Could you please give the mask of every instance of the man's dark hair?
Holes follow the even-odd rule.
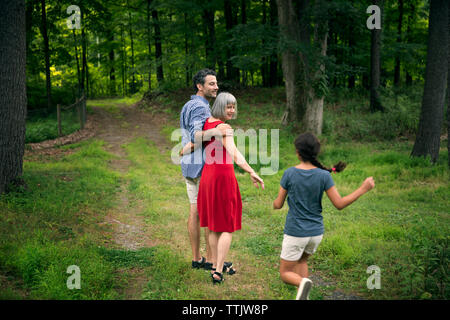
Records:
[[[215,76],[216,76],[216,72],[214,70],[208,69],[203,69],[199,71],[198,71],[196,75],[193,78],[193,83],[194,91],[196,92],[198,91],[197,84],[199,84],[204,85],[206,76],[210,75]]]

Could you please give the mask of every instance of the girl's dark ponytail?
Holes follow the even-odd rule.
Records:
[[[324,166],[317,160],[317,156],[320,151],[320,143],[318,139],[314,135],[310,133],[304,133],[299,135],[295,141],[295,146],[298,153],[302,158],[303,161],[308,161],[315,166],[323,170],[331,172],[340,172],[344,170],[347,164],[341,161],[340,161],[331,168],[328,168]]]
[[[323,170],[325,170],[331,172],[340,172],[344,170],[347,164],[341,161],[340,161],[331,168],[328,168],[324,166],[315,158],[314,158],[309,161],[313,164],[313,165]]]

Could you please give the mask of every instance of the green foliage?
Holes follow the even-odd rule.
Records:
[[[346,89],[335,89],[328,99],[328,104],[324,109],[323,135],[330,136],[339,141],[350,141],[352,140],[363,141],[391,140],[400,138],[407,139],[415,135],[417,129],[420,110],[421,97],[416,94],[411,94],[404,92],[397,92],[387,89],[383,91],[382,99],[382,103],[386,110],[385,112],[370,113],[369,108],[369,100],[364,96]],[[421,87],[417,86],[413,91],[422,91]]]
[[[58,138],[58,131],[57,118],[55,113],[49,114],[51,115],[39,117],[35,115],[30,119],[27,120],[26,128],[26,132],[25,143],[35,143],[47,140]],[[80,129],[79,119],[76,112],[70,111],[61,111],[61,123],[62,135],[68,135]]]

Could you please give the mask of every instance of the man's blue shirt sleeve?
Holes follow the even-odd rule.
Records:
[[[195,132],[204,130],[203,129],[203,127],[205,122],[209,116],[206,111],[206,109],[202,106],[195,106],[191,111],[191,116],[190,118],[191,120],[189,124],[189,131],[191,142],[194,143],[194,138]]]

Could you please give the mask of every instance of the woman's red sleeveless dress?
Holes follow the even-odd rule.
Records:
[[[205,227],[214,232],[233,232],[241,229],[242,211],[242,202],[239,187],[235,175],[232,157],[228,154],[220,141],[217,141],[213,138],[204,145],[205,162],[199,186],[197,201],[197,205],[201,227]],[[202,130],[207,130],[215,127],[224,122],[219,120],[209,123],[207,119]]]

